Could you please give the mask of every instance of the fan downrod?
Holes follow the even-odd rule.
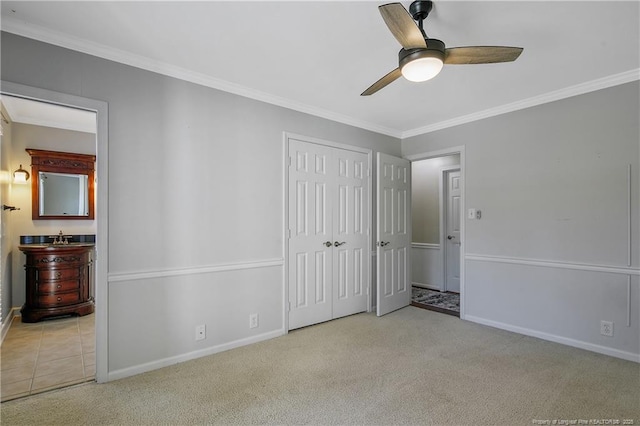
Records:
[[[433,6],[433,2],[431,1],[418,0],[411,3],[409,11],[414,20],[421,22],[423,20],[428,16]]]

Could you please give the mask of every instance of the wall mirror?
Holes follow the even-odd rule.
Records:
[[[72,220],[94,219],[94,175],[95,155],[80,154],[30,149],[26,149],[32,159],[32,220],[65,219]]]

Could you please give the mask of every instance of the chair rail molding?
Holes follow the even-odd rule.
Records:
[[[527,258],[520,258],[500,256],[490,255],[485,255],[469,253],[465,255],[465,260],[498,263],[505,263],[529,266],[533,266],[562,269],[567,269],[618,274],[629,275],[635,275],[640,276],[640,268],[611,265],[601,265],[595,264],[555,261]]]
[[[284,259],[279,258],[256,261],[232,263],[185,268],[179,268],[123,273],[113,273],[108,275],[108,282],[117,282],[141,280],[169,277],[191,275],[243,270],[260,268],[281,267],[284,265]]]

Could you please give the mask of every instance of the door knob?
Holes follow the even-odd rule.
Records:
[[[455,237],[451,235],[450,235],[446,237],[448,238],[446,239],[451,240],[455,238]]]
[[[341,242],[335,241],[334,244],[334,246],[338,247],[339,246],[346,244],[346,242]]]
[[[327,241],[322,244],[325,245],[327,247],[331,247],[332,245],[333,244],[329,241]]]
[[[377,244],[381,247],[387,246],[386,245],[390,244],[390,242],[386,242],[382,241]]]

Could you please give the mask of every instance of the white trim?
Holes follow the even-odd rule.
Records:
[[[631,70],[575,85],[522,100],[481,111],[422,127],[402,132],[400,138],[404,139],[484,119],[564,99],[611,87],[635,81],[640,79],[640,69],[633,69]]]
[[[98,100],[33,87],[5,81],[0,81],[0,91],[14,96],[96,112],[97,131],[96,136],[97,166],[96,178],[98,181],[96,199],[96,220],[97,224],[95,254],[95,297],[96,301],[95,316],[96,358],[96,380],[100,383],[107,381],[108,371],[108,287],[107,283],[108,259],[108,181],[108,103]]]
[[[17,317],[21,317],[20,311],[21,307],[12,307],[9,312],[6,319],[3,323],[0,332],[0,346],[1,346],[12,324],[13,320]]]
[[[553,261],[537,259],[520,258],[500,256],[473,254],[467,254],[464,260],[498,263],[502,263],[551,268],[577,270],[595,272],[630,275],[640,276],[640,268],[631,268],[620,266],[601,265],[584,263],[575,263],[560,261]]]
[[[110,372],[108,376],[108,381],[120,379],[143,373],[191,360],[233,349],[247,345],[271,339],[285,335],[286,333],[284,329],[280,329],[269,332],[206,348],[154,361],[147,363],[141,364]]]
[[[143,280],[150,279],[190,275],[224,272],[261,268],[274,267],[281,267],[284,263],[284,259],[270,259],[259,261],[202,266],[202,267],[179,268],[125,273],[119,273],[109,274],[108,278],[108,282],[117,282]]]
[[[74,37],[63,33],[32,24],[28,24],[10,17],[2,16],[3,31],[95,56],[149,71],[171,77],[267,103],[348,125],[398,138],[400,138],[401,131],[359,119],[295,101],[216,78],[197,72],[146,57]]]
[[[570,346],[602,354],[635,362],[640,364],[640,354],[624,351],[569,338],[538,331],[527,328],[516,326],[479,317],[467,315],[465,320],[476,323],[529,336]]]
[[[440,244],[426,243],[418,243],[412,242],[411,244],[412,248],[421,249],[427,249],[438,250],[442,249]]]

